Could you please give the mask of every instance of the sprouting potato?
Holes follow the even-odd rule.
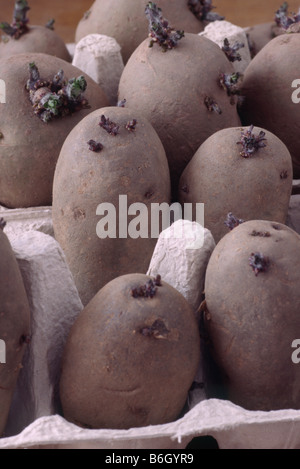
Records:
[[[0,370],[0,436],[2,436],[4,431],[19,373],[22,367],[22,360],[27,345],[30,341],[30,313],[28,301],[21,274],[18,265],[7,236],[2,232],[5,225],[4,219],[0,219],[0,276],[1,280],[0,285],[0,337],[1,343]]]
[[[300,329],[300,236],[285,225],[276,222],[261,220],[253,220],[240,224],[225,236],[218,244],[210,259],[206,273],[205,290],[206,303],[205,326],[210,341],[210,351],[219,368],[224,395],[234,403],[247,409],[267,411],[283,409],[300,409],[300,367],[292,362],[292,343],[298,338]],[[209,396],[219,397],[213,384],[209,392]],[[221,387],[216,390],[220,392]]]
[[[299,139],[300,127],[299,80],[300,57],[298,53],[300,45],[300,33],[295,33],[281,35],[271,40],[255,57],[245,71],[244,79],[241,88],[241,93],[244,97],[241,109],[241,114],[243,125],[254,125],[264,128],[273,133],[286,145],[292,156],[294,176],[295,180],[300,177],[300,150]]]
[[[291,155],[282,141],[272,133],[261,128],[250,126],[224,129],[217,132],[207,139],[197,151],[182,175],[179,186],[180,203],[205,203],[205,225],[212,233],[217,243],[228,231],[225,223],[228,213],[232,213],[237,217],[246,221],[253,219],[258,219],[276,221],[284,224],[286,222],[292,189],[293,172]]]
[[[4,33],[2,36],[2,42],[0,37],[0,60],[13,55],[24,53],[44,53],[58,57],[68,62],[72,61],[65,43],[56,33],[53,29],[54,20],[50,20],[48,24],[44,26],[34,25],[30,25],[27,17],[27,13],[30,9],[26,0],[16,0],[15,5],[12,24],[4,22],[0,23],[0,32]]]
[[[152,24],[151,37],[143,41],[132,54],[123,71],[119,86],[119,99],[126,99],[128,107],[141,111],[151,123],[157,132],[164,146],[170,167],[173,199],[177,200],[177,190],[179,179],[183,171],[199,147],[210,135],[223,128],[241,125],[237,110],[237,99],[234,95],[237,77],[234,71],[233,65],[218,45],[205,37],[175,29],[176,25],[168,26],[168,33],[160,34],[165,18],[153,8],[148,7],[149,24]]]
[[[172,287],[161,280],[159,276],[152,278],[142,274],[132,274],[119,277],[110,282],[100,291],[80,314],[70,332],[64,353],[60,383],[60,395],[64,418],[82,427],[95,429],[106,428],[122,429],[167,423],[179,417],[185,406],[189,390],[195,378],[201,357],[199,331],[193,310],[182,295]]]
[[[108,104],[108,99],[100,87],[88,76],[84,77],[79,69],[59,58],[45,54],[31,54],[27,53],[9,57],[0,61],[0,76],[6,85],[6,103],[0,104],[0,130],[1,134],[0,143],[0,204],[10,208],[16,208],[52,205],[52,187],[55,168],[61,147],[65,139],[74,126],[89,113],[98,108]]]
[[[55,173],[53,191],[53,206],[52,213],[55,236],[65,253],[83,304],[86,305],[106,283],[119,276],[130,273],[147,271],[157,240],[152,234],[151,209],[152,204],[170,204],[170,175],[166,155],[162,144],[154,129],[141,113],[129,108],[125,107],[109,107],[98,109],[79,122],[69,135],[62,146]],[[131,204],[143,204],[143,210],[140,215],[142,224],[147,223],[144,234],[137,238],[130,236],[129,227],[133,217],[127,214]],[[98,225],[107,214],[97,208],[109,204],[115,216],[113,221],[106,226],[104,236],[98,233]],[[125,225],[120,232],[120,217],[127,218]],[[120,203],[120,196],[127,198],[125,210]]]

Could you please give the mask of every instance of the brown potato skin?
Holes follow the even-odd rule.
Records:
[[[165,148],[169,164],[171,175],[173,198],[177,199],[177,190],[179,179],[183,171],[201,144],[213,133],[225,127],[240,125],[240,120],[235,105],[230,105],[230,99],[218,83],[220,73],[233,73],[233,67],[225,55],[217,45],[208,39],[194,34],[186,34],[177,47],[164,53],[159,46],[155,45],[149,49],[149,39],[143,42],[135,51],[126,65],[120,80],[119,91],[119,99],[127,98],[127,106],[143,112],[158,133]],[[222,114],[208,111],[204,101],[207,96],[214,99],[222,110]]]
[[[82,75],[82,71],[59,58],[43,54],[21,54],[0,61],[0,77],[6,82],[6,104],[0,104],[0,128],[4,138],[0,139],[0,204],[10,208],[15,208],[39,206],[47,206],[52,204],[52,187],[55,168],[61,147],[65,139],[74,126],[83,118],[92,111],[108,103],[108,99],[102,90],[93,80],[86,76],[88,85],[85,95],[89,102],[90,108],[81,110],[70,116],[55,120],[47,124],[43,122],[35,115],[25,86],[29,77],[29,63],[35,62],[40,72],[41,78],[50,79],[62,68],[67,79]]]
[[[267,411],[292,408],[300,409],[300,367],[292,363],[292,342],[298,337],[300,328],[300,235],[284,225],[274,222],[255,220],[244,223],[236,228],[222,239],[213,253],[209,263],[206,275],[205,291],[207,307],[205,325],[211,344],[211,351],[222,372],[228,399],[246,409]],[[261,272],[256,276],[249,263],[249,257],[257,251],[269,258],[270,265],[267,272]],[[270,234],[270,237],[252,236],[253,231]]]
[[[0,339],[4,341],[6,345],[6,364],[0,364],[0,437],[3,435],[15,387],[19,373],[22,367],[22,361],[26,346],[24,339],[30,336],[30,311],[26,293],[20,271],[15,257],[10,244],[6,236],[0,228],[0,276],[1,280],[0,285]]]
[[[55,235],[65,253],[83,304],[87,304],[103,286],[114,278],[124,274],[147,271],[157,240],[156,238],[123,239],[119,238],[119,195],[128,195],[128,208],[131,204],[141,202],[147,206],[149,215],[151,214],[150,204],[155,203],[170,203],[170,174],[164,149],[154,129],[141,113],[126,108],[109,107],[97,110],[81,121],[68,136],[61,150],[55,174],[53,192],[53,220]],[[117,222],[117,239],[109,238],[101,239],[97,236],[96,228],[102,217],[96,215],[98,204],[111,203],[116,208]],[[112,136],[98,126],[102,114],[120,125],[120,133],[116,136]],[[104,147],[100,153],[91,152],[87,143],[90,139],[101,142]],[[128,132],[124,127],[132,118],[137,120],[136,131]],[[128,222],[133,218],[129,216]]]
[[[247,28],[247,34],[249,37],[252,50],[251,51],[253,59],[263,48],[269,42],[275,37],[285,33],[283,29],[277,26],[276,22],[268,22],[266,23],[257,24],[251,27]]]
[[[72,62],[72,60],[65,43],[54,31],[43,26],[29,26],[29,31],[18,39],[13,39],[5,35],[5,41],[0,42],[0,60],[17,54],[30,53],[44,53],[58,57],[68,62]]]
[[[96,0],[91,7],[88,16],[82,18],[77,27],[75,41],[77,42],[87,35],[95,33],[106,35],[115,38],[121,47],[121,52],[125,64],[131,55],[141,42],[147,38],[149,33],[148,25],[148,21],[145,14],[145,8],[148,1],[140,0],[110,0],[109,2],[101,0]],[[163,15],[176,30],[184,30],[185,32],[200,33],[204,28],[203,23],[197,19],[189,9],[186,0],[176,0],[176,2],[168,0],[160,0],[155,2],[162,10]]]
[[[65,418],[80,426],[97,429],[104,428],[126,429],[137,427],[167,423],[176,419],[184,407],[189,389],[195,377],[200,360],[200,340],[198,328],[193,311],[182,295],[164,281],[153,298],[134,298],[131,290],[145,284],[151,278],[142,274],[132,274],[117,278],[105,286],[81,313],[71,330],[64,353],[60,386],[60,395]],[[151,327],[158,318],[170,332],[161,339],[141,333],[142,329]]]
[[[292,82],[299,77],[300,60],[299,56],[300,34],[284,34],[271,40],[252,61],[245,72],[244,78],[241,89],[241,93],[245,98],[241,108],[241,116],[243,125],[254,125],[263,127],[272,132],[285,143],[291,154],[293,160],[294,174],[295,179],[300,178],[300,148],[299,144],[300,120],[300,105],[293,103],[292,98],[293,89]]]
[[[249,128],[238,127],[225,129],[214,134],[202,144],[185,170],[180,180],[179,186],[181,203],[205,203],[205,227],[209,229],[217,242],[229,232],[225,223],[228,213],[232,212],[237,218],[246,221],[256,219],[276,221],[282,223],[286,222],[290,198],[292,191],[293,172],[291,156],[287,148],[276,136],[261,128],[254,127],[253,131],[256,136],[262,131],[266,133],[266,148],[261,148],[249,158],[243,158],[240,154],[242,146],[237,144],[241,139],[241,132]]]

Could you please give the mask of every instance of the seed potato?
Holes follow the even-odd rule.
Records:
[[[300,322],[300,236],[285,225],[275,222],[259,220],[253,220],[244,223],[235,228],[220,241],[212,255],[208,265],[205,284],[205,291],[207,310],[205,314],[205,327],[209,336],[211,352],[220,370],[227,398],[238,405],[253,411],[259,410],[300,409],[300,367],[292,362],[292,343],[299,336]],[[212,396],[215,391],[213,386],[208,394]]]
[[[42,80],[52,80],[60,69],[64,70],[64,75],[67,80],[83,75],[80,70],[61,59],[45,54],[31,54],[27,53],[9,57],[0,61],[0,77],[6,84],[6,103],[0,103],[0,130],[1,134],[0,143],[0,204],[10,208],[22,208],[40,206],[47,206],[52,204],[52,187],[55,168],[61,147],[68,134],[76,124],[88,114],[94,110],[108,104],[108,99],[100,87],[90,77],[86,77],[87,87],[85,96],[90,106],[66,116],[56,118],[47,123],[42,121],[34,112],[26,86],[29,76],[29,64],[35,63],[39,71]]]
[[[154,129],[141,113],[135,110],[119,107],[109,107],[99,109],[88,115],[74,128],[65,141],[61,150],[55,173],[53,191],[53,208],[52,213],[55,236],[64,251],[82,301],[85,306],[104,285],[116,277],[130,273],[147,271],[157,240],[151,233],[152,226],[151,217],[151,204],[170,203],[170,175],[165,152],[162,144]],[[136,218],[128,214],[130,205],[138,203],[143,204],[142,212],[136,211],[136,215],[141,217],[137,231],[143,230],[143,226],[147,225],[144,232],[138,235],[137,239],[130,234],[130,224]],[[99,125],[103,119],[109,121],[118,134],[112,135],[109,131],[110,123],[107,124],[107,130]],[[98,225],[107,216],[112,218],[98,231]],[[135,129],[126,127],[132,120],[136,121]],[[120,196],[127,198],[124,209],[120,201]],[[102,208],[104,204],[110,204],[106,213]],[[90,146],[91,139],[94,143],[94,152]],[[96,144],[101,145],[98,152]],[[157,226],[159,236],[160,222]]]
[[[4,342],[4,347],[5,363],[0,363],[0,436],[3,435],[13,396],[19,373],[22,367],[22,361],[26,346],[30,339],[30,313],[28,301],[21,274],[13,251],[7,237],[0,227],[0,276],[1,280],[0,285],[0,340]],[[4,222],[1,218],[0,225]]]
[[[126,99],[128,107],[144,113],[146,118],[150,121],[157,132],[165,148],[170,168],[173,198],[177,201],[177,191],[179,179],[185,168],[201,144],[211,135],[217,131],[227,127],[240,125],[240,120],[237,112],[236,101],[232,101],[220,84],[220,74],[232,75],[234,71],[233,66],[219,47],[209,39],[193,34],[186,34],[174,48],[165,52],[156,44],[149,48],[150,39],[146,39],[135,51],[125,67],[120,80],[119,91],[119,99]]]
[[[82,427],[95,429],[106,428],[122,429],[167,423],[176,419],[184,408],[189,390],[195,377],[200,360],[200,340],[198,328],[193,310],[182,295],[165,282],[140,274],[132,274],[117,278],[103,287],[78,317],[69,335],[64,354],[60,384],[60,393],[64,415],[66,419]]]
[[[181,203],[205,203],[205,226],[212,232],[216,243],[229,231],[225,224],[227,215],[231,212],[237,217],[245,221],[253,219],[264,219],[281,223],[286,222],[292,189],[293,173],[291,155],[282,141],[273,134],[261,128],[236,127],[220,130],[207,139],[200,147],[185,170],[180,180],[179,189]]]

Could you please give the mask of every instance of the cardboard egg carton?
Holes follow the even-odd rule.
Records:
[[[8,221],[5,231],[9,238],[19,264],[28,296],[32,315],[32,341],[26,353],[16,389],[4,438],[0,439],[0,449],[30,448],[123,449],[184,449],[196,438],[203,436],[212,436],[221,449],[242,448],[260,449],[287,448],[292,449],[300,447],[300,411],[288,410],[269,412],[252,412],[241,408],[228,401],[207,398],[200,386],[188,395],[186,414],[178,420],[167,424],[126,430],[91,430],[83,429],[66,421],[61,414],[58,387],[61,359],[66,339],[73,323],[83,307],[63,252],[53,235],[51,207],[44,208],[9,210],[2,208],[0,214]],[[185,250],[185,243],[165,236],[159,239],[147,274],[154,275],[159,271],[168,277],[167,281],[180,291],[195,309],[200,301],[199,292],[203,287],[206,266],[215,245],[209,230],[205,230],[202,249],[194,252]],[[296,209],[292,211],[300,216],[300,205],[299,201]],[[201,383],[201,368],[195,381]],[[289,218],[296,223],[294,215]],[[193,282],[197,276],[198,282]]]
[[[182,418],[174,422],[168,424],[123,430],[86,430],[73,425],[58,415],[39,418],[17,436],[0,440],[0,449],[76,449],[137,450],[141,449],[164,450],[185,450],[190,443],[196,438],[208,436],[214,438],[220,449],[300,449],[300,412],[293,410],[285,410],[273,412],[252,412],[241,408],[227,401],[211,399],[200,402]]]

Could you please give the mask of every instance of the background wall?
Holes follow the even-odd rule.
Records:
[[[50,18],[55,18],[55,31],[67,42],[73,42],[76,27],[84,12],[87,11],[92,4],[94,0],[28,0],[31,8],[30,15],[30,20],[31,24],[46,24]],[[273,20],[275,12],[285,0],[213,0],[213,5],[217,8],[214,10],[225,16],[228,21],[244,27]],[[0,0],[0,21],[11,21],[15,0]],[[289,10],[292,12],[297,12],[300,5],[300,0],[289,0]]]

